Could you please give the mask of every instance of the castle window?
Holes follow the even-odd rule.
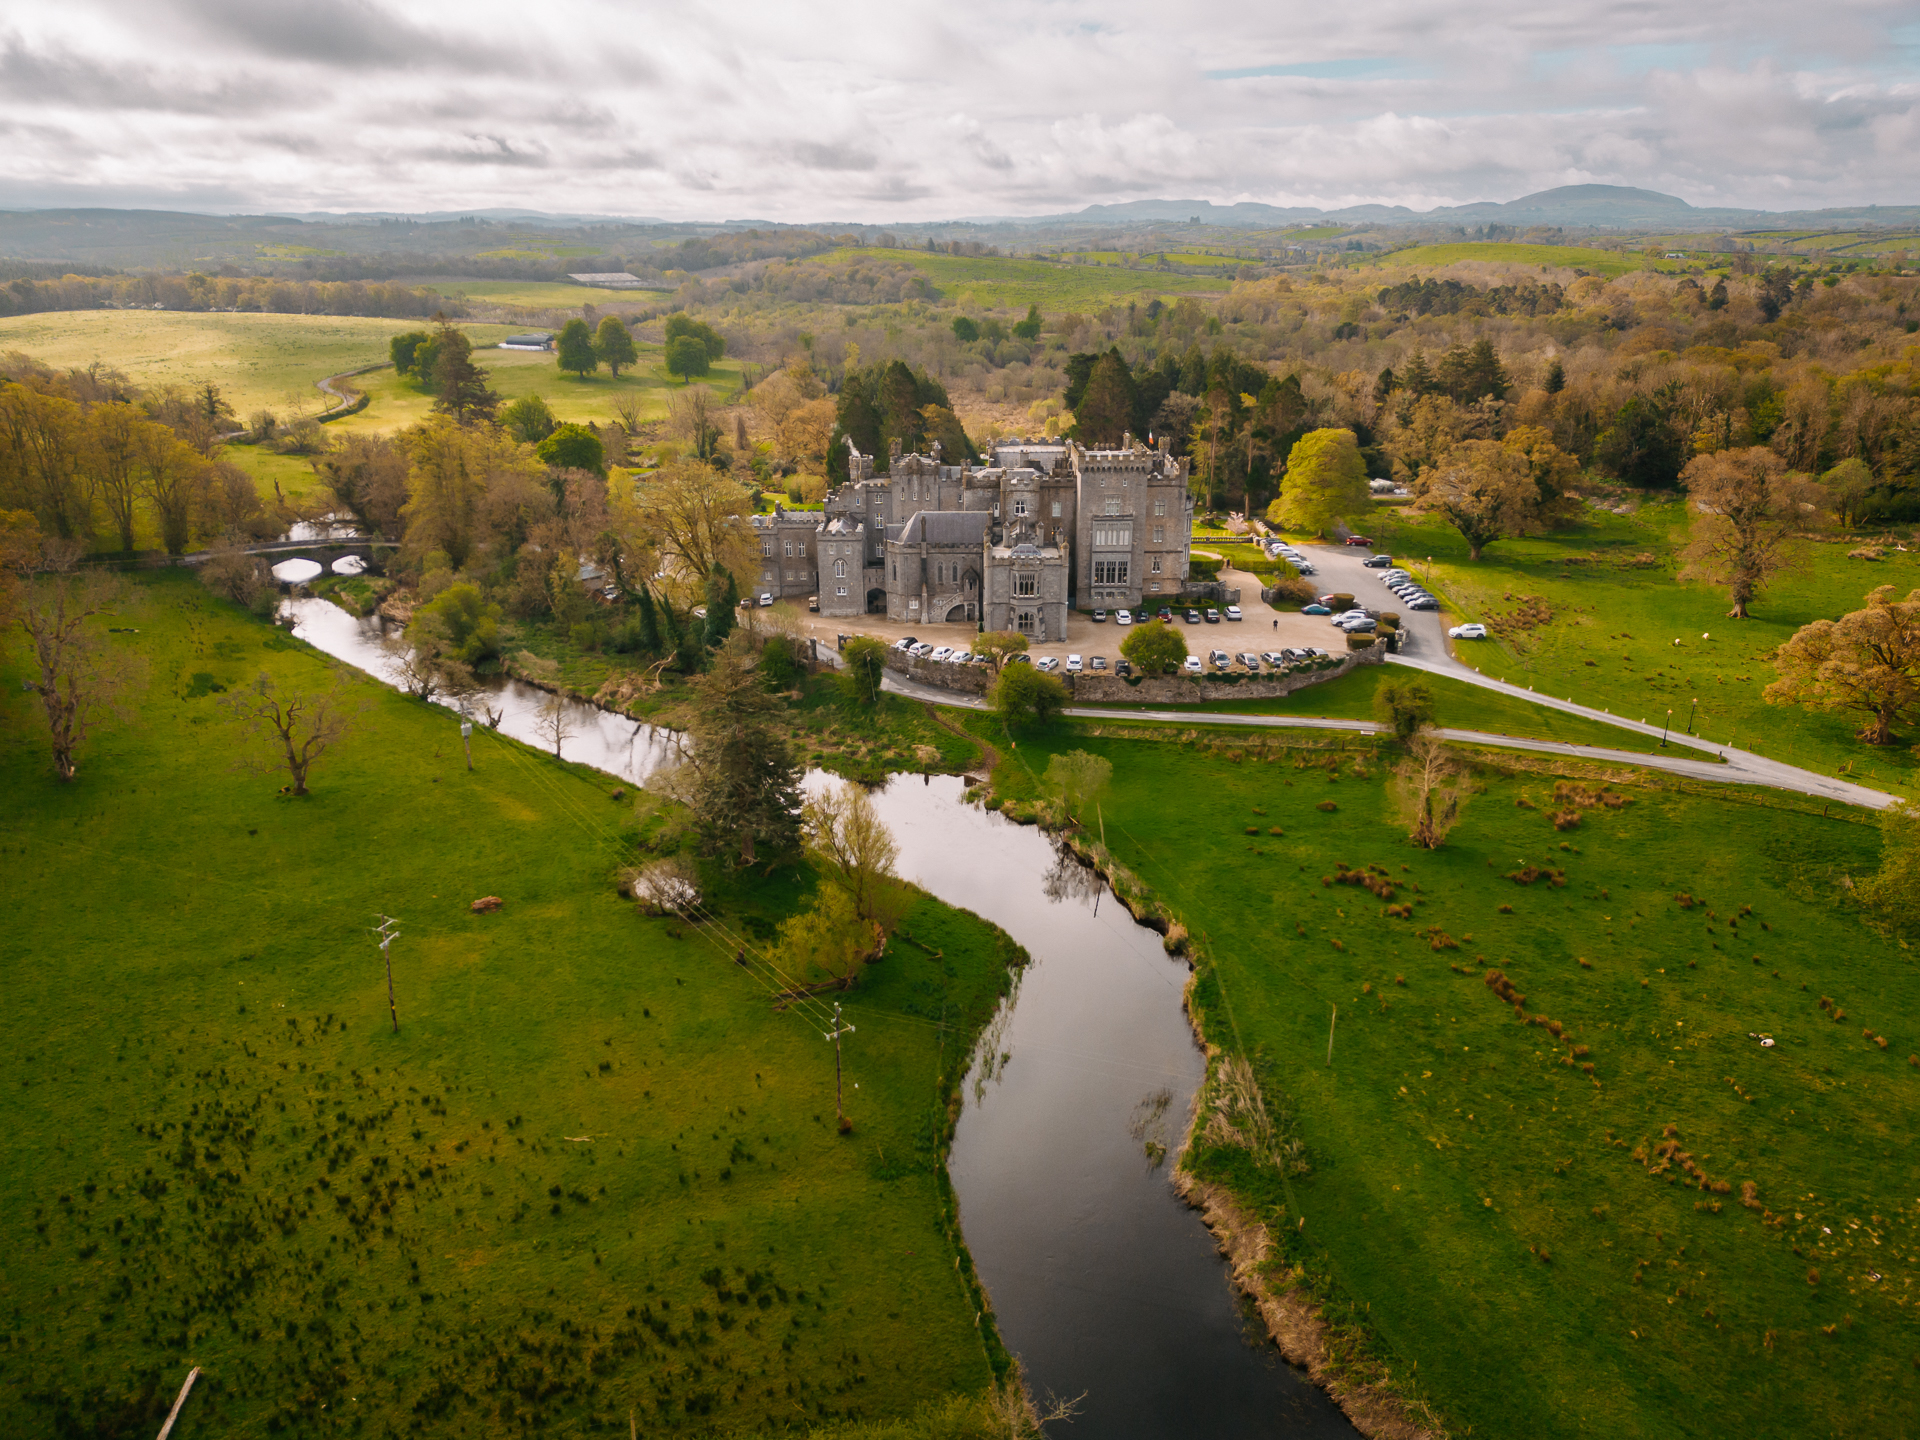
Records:
[[[836,587],[836,596],[841,597],[845,597],[848,593],[847,587],[843,586]]]
[[[790,559],[793,554],[793,545],[791,541],[787,541],[784,547],[784,555]]]
[[[835,560],[833,571],[835,579],[841,579],[846,577],[847,571],[847,566],[845,560]]]
[[[1014,499],[1012,513],[1017,517],[1026,517],[1029,513],[1029,502],[1025,497]]]
[[[1037,576],[1033,574],[1016,574],[1014,584],[1014,592],[1016,596],[1028,597],[1037,596]]]
[[[1154,500],[1154,508],[1153,512],[1156,517],[1163,517],[1167,514],[1166,505],[1167,503],[1164,497],[1159,497]]]
[[[1160,556],[1156,555],[1152,557],[1151,568],[1151,572],[1156,575],[1162,574],[1162,560]]]
[[[1155,544],[1161,544],[1165,542],[1165,526],[1153,526],[1153,539]]]
[[[1107,498],[1104,503],[1104,514],[1111,516],[1120,514],[1120,502],[1118,498]]]
[[[1093,584],[1098,585],[1126,585],[1128,578],[1129,563],[1124,560],[1106,560],[1096,559],[1093,563]]]
[[[1057,500],[1052,502],[1051,511],[1052,518],[1062,518],[1062,503]]]

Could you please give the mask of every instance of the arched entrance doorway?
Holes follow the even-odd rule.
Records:
[[[874,588],[867,591],[866,602],[867,613],[874,614],[885,614],[887,610],[886,594],[884,588]]]

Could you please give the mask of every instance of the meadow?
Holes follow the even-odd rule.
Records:
[[[1778,676],[1767,656],[1804,624],[1861,608],[1870,589],[1890,583],[1901,596],[1920,586],[1920,554],[1888,547],[1878,563],[1847,558],[1854,542],[1813,544],[1805,573],[1780,576],[1762,593],[1745,621],[1728,619],[1725,589],[1677,578],[1676,553],[1687,537],[1685,507],[1677,501],[1642,505],[1632,517],[1590,510],[1578,525],[1546,536],[1496,542],[1473,564],[1458,533],[1432,519],[1381,508],[1368,518],[1369,531],[1390,553],[1412,560],[1460,619],[1487,623],[1493,638],[1474,647],[1469,658],[1486,673],[1659,725],[1671,708],[1675,727],[1827,773],[1910,794],[1920,759],[1908,745],[1872,747],[1856,739],[1857,719],[1766,704],[1761,691]]]
[[[1142,731],[1104,723],[1023,735],[994,775],[999,796],[1028,797],[1053,753],[1086,748],[1114,764],[1101,809],[1110,850],[1191,928],[1200,962],[1191,1001],[1208,1041],[1251,1060],[1285,1137],[1301,1141],[1310,1171],[1291,1177],[1203,1139],[1187,1161],[1201,1177],[1230,1186],[1277,1238],[1271,1278],[1303,1285],[1324,1304],[1346,1374],[1384,1374],[1437,1409],[1454,1435],[1889,1435],[1920,1428],[1913,1341],[1919,1246],[1920,987],[1907,946],[1870,928],[1847,902],[1841,878],[1876,868],[1879,831],[1857,814],[1825,817],[1807,803],[1695,784],[1623,784],[1591,769],[1571,792],[1549,772],[1481,766],[1461,823],[1437,852],[1411,848],[1384,783],[1392,757],[1366,746]]]
[[[643,421],[665,419],[670,395],[685,382],[664,372],[661,346],[639,342],[640,363],[615,378],[603,369],[584,378],[559,370],[553,352],[497,350],[478,351],[477,359],[504,403],[536,392],[545,400],[558,420],[608,425],[616,422],[616,407],[624,396],[637,395],[641,401]],[[425,421],[432,413],[434,396],[389,368],[353,378],[353,384],[370,395],[366,409],[328,424],[328,431],[386,433]],[[723,360],[696,382],[708,385],[725,404],[741,386],[740,362]]]
[[[57,312],[0,318],[0,352],[21,351],[56,369],[81,368],[96,362],[121,371],[141,387],[194,387],[208,381],[214,382],[242,420],[263,407],[285,418],[319,412],[329,403],[314,382],[337,373],[387,361],[390,337],[428,322],[383,318],[117,310]],[[511,332],[511,326],[464,323],[460,328],[479,345],[490,345]]]
[[[438,283],[444,293],[477,306],[496,306],[528,310],[579,311],[588,304],[602,309],[617,303],[645,302],[657,299],[660,291],[615,291],[565,282],[501,280],[458,280]]]
[[[1463,242],[1450,244],[1422,245],[1395,251],[1381,259],[1380,264],[1432,270],[1463,261],[1487,261],[1565,269],[1580,268],[1609,278],[1651,266],[1639,253],[1570,247],[1493,242]]]
[[[970,310],[1023,310],[1036,303],[1044,313],[1091,310],[1132,297],[1227,291],[1231,280],[1222,276],[1177,274],[1103,266],[1064,265],[1053,262],[1005,257],[940,255],[911,249],[837,250],[801,263],[841,263],[864,258],[882,258],[909,264],[926,274],[941,292],[941,301]]]
[[[0,852],[9,882],[0,1073],[14,1110],[0,1153],[0,1429],[9,1434],[151,1435],[190,1364],[205,1370],[174,1436],[399,1435],[778,1432],[935,1415],[952,1435],[972,1434],[1001,1355],[960,1242],[941,1159],[951,1089],[1020,955],[996,929],[924,898],[893,947],[845,999],[858,1036],[846,1045],[850,1137],[835,1134],[832,1054],[810,1016],[775,1009],[766,982],[734,959],[804,901],[809,881],[789,868],[711,883],[721,932],[641,915],[615,891],[617,867],[660,839],[670,817],[601,775],[561,764],[480,728],[469,773],[450,713],[404,699],[169,574],[141,583],[116,617],[113,641],[146,661],[137,720],[91,741],[73,786],[57,785],[11,657],[0,668]],[[314,769],[310,799],[281,798],[277,776],[240,774],[218,700],[264,670],[295,686],[338,674],[363,711],[356,732]],[[393,961],[397,1035],[370,926],[379,912],[400,917]]]

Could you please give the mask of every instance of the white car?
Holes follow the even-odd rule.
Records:
[[[1236,605],[1229,605],[1225,608],[1224,615],[1227,621],[1237,622],[1243,619],[1240,607]]]
[[[1050,673],[1060,668],[1060,662],[1057,657],[1047,656],[1032,662],[1035,670],[1045,673]]]
[[[1114,617],[1116,624],[1120,626],[1130,626],[1133,622],[1133,617],[1130,611],[1126,609],[1117,610]]]
[[[1484,624],[1475,622],[1452,627],[1448,631],[1449,637],[1455,639],[1483,639],[1488,638],[1488,632]]]
[[[1071,654],[1067,657],[1065,668],[1068,673],[1077,674],[1083,671],[1083,658],[1078,654]]]
[[[968,664],[972,662],[973,658],[970,652],[963,650],[956,650],[948,657],[950,663],[959,664]]]
[[[944,662],[953,658],[953,652],[951,647],[942,646],[933,650],[929,658],[935,662]]]
[[[1185,673],[1196,675],[1203,674],[1203,665],[1199,656],[1189,655],[1183,662],[1182,668]]]
[[[933,653],[934,647],[928,642],[920,642],[910,647],[908,654],[916,658],[929,658]]]
[[[769,592],[762,592],[759,597],[759,607],[770,607],[774,602],[774,596]]]

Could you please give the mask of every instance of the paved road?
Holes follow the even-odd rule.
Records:
[[[1562,756],[1598,762],[1643,767],[1701,780],[1779,789],[1876,810],[1891,804],[1897,797],[1737,750],[1702,746],[1724,757],[1724,762],[1674,753],[1648,753],[1452,728],[1439,728],[1441,738],[1460,743]],[[1228,727],[1327,730],[1373,734],[1382,728],[1368,721],[1172,710],[1123,710],[1069,706],[1064,713],[1071,718]],[[888,672],[884,688],[911,698],[960,708],[986,709],[985,700],[921,684]],[[1622,724],[1617,718],[1563,703],[1554,707]],[[1625,723],[1625,727],[1658,735],[1658,729]],[[837,661],[828,647],[822,647],[822,655]],[[1518,689],[1521,697],[1541,699]]]

